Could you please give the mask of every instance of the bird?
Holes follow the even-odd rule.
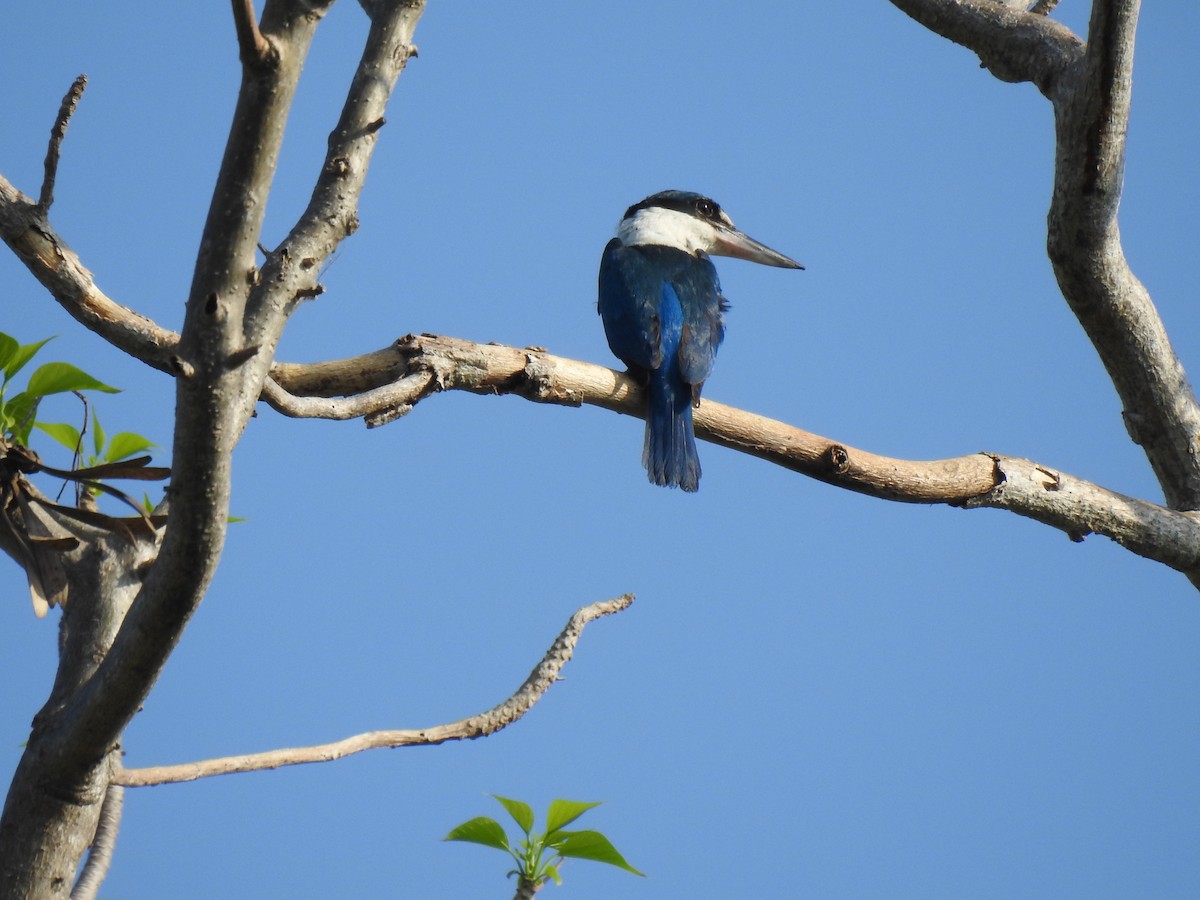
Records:
[[[691,492],[698,491],[701,469],[694,436],[692,410],[699,405],[702,388],[710,374],[725,333],[724,315],[730,305],[723,296],[711,255],[734,257],[780,268],[804,269],[799,263],[740,232],[716,201],[693,191],[665,190],[654,194],[628,208],[602,255],[598,280],[598,309],[611,351],[647,391],[647,410],[642,462],[652,483]]]

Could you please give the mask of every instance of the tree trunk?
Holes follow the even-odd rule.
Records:
[[[72,533],[82,541],[70,552],[39,554],[40,566],[67,586],[60,625],[60,658],[55,683],[48,702],[34,718],[31,734],[9,789],[0,822],[0,900],[36,900],[68,897],[82,856],[92,841],[119,746],[115,744],[89,758],[72,752],[66,736],[74,732],[72,699],[93,674],[107,653],[128,610],[141,587],[141,573],[155,557],[159,536],[128,536],[71,523],[70,531],[48,511],[28,502],[9,521],[38,533],[49,530],[57,535]],[[30,487],[25,496],[39,497]]]

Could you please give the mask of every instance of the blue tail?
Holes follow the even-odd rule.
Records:
[[[647,470],[650,481],[658,485],[681,488],[685,493],[698,491],[701,468],[694,437],[690,386],[684,383],[673,364],[665,364],[651,374],[643,456],[643,463]]]

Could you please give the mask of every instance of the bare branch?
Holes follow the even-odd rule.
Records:
[[[96,286],[93,276],[66,243],[50,226],[33,201],[0,175],[0,237],[60,305],[81,324],[130,355],[160,370],[172,372],[171,358],[177,351],[179,335],[114,301]]]
[[[558,679],[560,670],[570,660],[584,626],[595,619],[621,611],[634,601],[631,593],[616,598],[591,604],[576,611],[541,660],[521,686],[504,702],[484,712],[455,722],[417,730],[387,730],[368,732],[326,744],[213,759],[186,764],[118,770],[112,783],[132,787],[191,781],[210,776],[273,769],[292,765],[331,761],[371,749],[434,745],[457,740],[474,739],[492,734],[515,722],[528,712]]]
[[[1132,69],[1139,0],[1094,0],[1086,47],[1063,27],[1043,16],[1054,4],[1040,1],[1030,13],[1015,12],[988,0],[891,0],[894,4],[934,31],[977,52],[999,79],[1034,81],[1054,105],[1056,128],[1055,180],[1048,221],[1048,252],[1064,297],[1089,336],[1122,401],[1125,424],[1132,439],[1143,447],[1170,507],[1182,510],[1200,510],[1200,456],[1194,449],[1200,430],[1200,408],[1149,294],[1130,269],[1121,245],[1117,216],[1122,191],[1125,145],[1131,96]]]
[[[1171,510],[1108,490],[1048,466],[998,454],[982,453],[931,461],[911,461],[880,456],[779,422],[705,399],[695,413],[696,437],[757,457],[836,486],[892,501],[1005,509],[1059,529],[1076,541],[1091,533],[1107,536],[1137,554],[1160,562],[1200,579],[1200,516]],[[306,366],[278,363],[272,374],[282,387],[273,386],[268,402],[288,415],[343,419],[352,413],[370,416],[400,408],[403,413],[425,397],[442,390],[461,390],[484,395],[515,394],[530,400],[570,406],[591,405],[644,418],[643,390],[634,379],[605,367],[552,355],[540,348],[518,348],[429,335],[408,335],[386,350],[354,358]],[[342,401],[325,397],[339,392],[353,395]]]
[[[267,61],[272,47],[260,31],[255,13],[253,0],[232,0],[232,8],[239,49],[239,57],[243,65],[251,65]]]
[[[1058,147],[1056,161],[1055,206],[1065,205],[1089,228],[1082,239],[1089,246],[1111,241],[1117,251],[1120,246],[1115,224],[1123,184],[1125,145],[1132,92],[1132,72],[1139,0],[1094,0],[1085,56],[1077,61],[1071,88],[1055,105]]]
[[[372,28],[308,208],[278,251],[268,256],[261,279],[253,265],[264,203],[242,204],[242,196],[266,196],[291,92],[271,87],[282,77],[276,69],[298,73],[297,57],[302,57],[306,44],[296,44],[299,26],[279,19],[273,10],[286,4],[270,5],[266,13],[289,40],[284,57],[244,75],[243,90],[222,169],[226,176],[215,192],[196,272],[205,284],[193,287],[188,309],[199,309],[202,322],[216,314],[227,320],[238,319],[249,296],[251,309],[239,338],[209,349],[211,365],[218,367],[257,346],[259,362],[248,371],[249,380],[264,377],[285,319],[299,302],[322,292],[315,280],[323,262],[357,226],[357,205],[388,100],[398,76],[417,51],[412,35],[425,3],[415,0],[371,4]],[[0,175],[0,236],[55,298],[78,321],[129,354],[171,374],[192,377],[197,373],[197,349],[180,350],[180,337],[104,296],[74,253],[37,213],[37,206]],[[235,18],[244,31],[248,5],[234,0]],[[300,18],[313,27],[326,2]],[[248,417],[256,391],[240,409]],[[231,264],[218,258],[229,253],[237,259]]]
[[[270,378],[264,383],[262,398],[277,411],[292,418],[316,418],[342,420],[358,418],[371,419],[386,413],[390,415],[389,421],[407,413],[415,402],[430,391],[433,380],[431,373],[418,373],[393,383],[344,398],[311,397],[297,396],[286,391]]]
[[[301,301],[321,292],[315,280],[324,262],[358,226],[358,204],[391,94],[409,59],[418,54],[412,36],[424,8],[424,0],[391,0],[366,6],[372,24],[337,124],[329,138],[327,152],[308,206],[276,252],[267,255],[261,278],[249,298],[245,330],[248,339],[272,348],[283,323]]]
[[[52,130],[44,163],[44,177],[37,205],[38,212],[44,217],[53,202],[53,193],[62,144],[71,117],[75,110],[87,83],[87,75],[81,74],[75,80],[63,99]]]
[[[86,862],[70,895],[70,900],[94,900],[110,868],[116,840],[120,825],[124,798],[124,787],[111,782],[107,789],[96,830]]]
[[[1022,11],[992,0],[890,0],[895,6],[934,32],[973,51],[984,65],[999,79],[1010,82],[1033,82],[1045,94],[1053,93],[1060,78],[1082,55],[1082,42],[1066,27],[1044,16]]]
[[[1057,144],[1054,190],[1048,220],[1048,251],[1063,295],[1090,338],[1121,399],[1126,426],[1132,439],[1143,447],[1170,507],[1188,510],[1200,509],[1200,457],[1194,451],[1200,428],[1200,411],[1184,370],[1146,288],[1132,272],[1123,250],[1116,217],[1123,187],[1125,144],[1131,96],[1133,53],[1138,10],[1137,0],[1097,0],[1093,7],[1086,58],[1078,67],[1072,91],[1055,104]]]

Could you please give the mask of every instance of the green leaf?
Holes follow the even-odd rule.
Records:
[[[18,346],[6,359],[1,348],[0,357],[4,359],[3,364],[4,378],[6,382],[22,369],[37,352],[49,341],[54,338],[48,338],[32,344]],[[4,342],[0,341],[0,346]]]
[[[534,822],[534,814],[532,808],[524,802],[503,797],[498,795],[492,794],[495,799],[502,804],[511,816],[528,836],[532,829]]]
[[[4,333],[0,332],[0,367],[5,373],[5,381],[9,379],[8,368],[10,362],[16,355],[20,348],[19,342],[14,338]]]
[[[26,392],[37,397],[73,391],[95,390],[111,393],[119,392],[119,389],[104,384],[72,364],[63,362],[53,362],[42,365],[32,374],[26,387]]]
[[[134,433],[122,432],[113,436],[107,448],[103,454],[102,459],[107,462],[114,462],[128,458],[156,446],[153,442],[143,436]]]
[[[67,423],[55,423],[35,422],[34,426],[74,453],[79,448],[80,436],[79,431],[74,426]]]
[[[630,865],[603,834],[595,831],[578,831],[574,832],[560,832],[558,837],[551,844],[560,856],[592,860],[613,865],[640,876],[645,875]]]
[[[28,444],[29,436],[35,417],[40,398],[23,391],[4,403],[4,415],[6,432],[12,435],[15,442],[24,445]]]
[[[93,446],[95,455],[99,458],[102,450],[106,441],[106,436],[103,428],[100,423],[98,416],[98,412],[93,408],[92,414],[93,426]]]
[[[542,877],[542,881],[548,878],[554,881],[556,885],[561,886],[563,882],[558,870],[557,866],[548,863],[543,868]]]
[[[493,819],[486,817],[478,817],[461,824],[449,832],[443,840],[470,842],[509,851],[508,839],[502,827]]]
[[[588,803],[560,799],[556,799],[551,802],[547,813],[546,828],[547,837],[551,837],[553,833],[559,830],[577,819],[586,811],[600,805],[600,802]]]

